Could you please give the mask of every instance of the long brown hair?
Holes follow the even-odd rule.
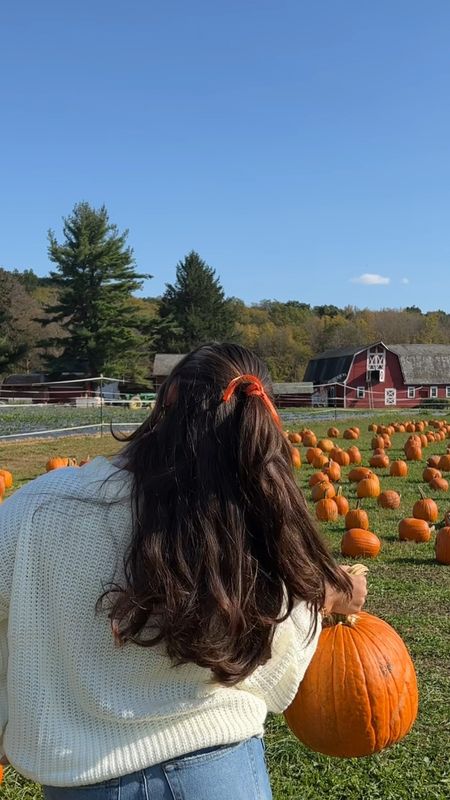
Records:
[[[117,640],[151,647],[162,642],[174,663],[192,662],[210,669],[218,681],[233,686],[270,658],[274,627],[290,614],[296,601],[305,600],[316,613],[324,603],[325,581],[348,593],[349,581],[336,565],[317,530],[293,475],[290,446],[260,397],[246,395],[245,384],[239,385],[228,403],[223,401],[224,388],[237,376],[248,372],[260,379],[268,396],[273,391],[266,367],[254,353],[235,344],[212,344],[201,346],[179,362],[160,389],[154,409],[147,421],[128,437],[122,456],[124,467],[132,472],[133,533],[124,564],[124,586],[112,584],[102,597],[110,596],[110,619]]]

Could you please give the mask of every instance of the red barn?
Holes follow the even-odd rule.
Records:
[[[335,406],[347,408],[358,407],[376,408],[389,406],[412,407],[420,406],[424,400],[450,400],[450,345],[434,344],[404,344],[386,345],[381,341],[374,344],[327,351],[310,360],[303,380],[313,382],[316,397],[320,397],[323,405]]]

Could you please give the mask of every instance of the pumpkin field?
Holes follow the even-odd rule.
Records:
[[[450,526],[450,454],[450,425],[443,418],[429,419],[419,415],[416,420],[396,417],[394,410],[387,414],[346,419],[344,425],[322,421],[309,427],[291,422],[288,435],[292,445],[295,474],[311,509],[338,562],[368,566],[368,597],[365,610],[390,624],[403,639],[414,662],[419,688],[419,708],[416,723],[401,742],[373,755],[360,758],[335,758],[310,751],[293,736],[282,715],[269,715],[266,728],[266,756],[275,800],[447,800],[450,796]],[[0,468],[11,472],[14,482],[0,478],[0,494],[6,495],[45,471],[48,460],[59,456],[79,462],[98,455],[112,455],[122,446],[109,434],[101,438],[92,436],[66,437],[54,440],[0,443]],[[39,787],[21,778],[10,766],[6,768],[0,796],[6,800],[36,800],[42,796]],[[336,727],[349,727],[352,710],[335,698]],[[383,715],[383,708],[376,708],[376,714]]]

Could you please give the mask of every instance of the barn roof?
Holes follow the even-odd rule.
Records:
[[[349,371],[354,355],[368,346],[357,346],[325,351],[308,362],[304,377],[304,381],[310,381],[316,384],[325,384],[345,380]]]
[[[46,376],[41,373],[22,373],[20,374],[12,374],[6,377],[3,382],[4,385],[26,385],[36,383],[41,383],[46,380]]]
[[[450,345],[438,344],[395,344],[385,346],[398,356],[404,379],[405,384],[450,384]]]
[[[169,375],[173,368],[184,358],[185,354],[156,354],[154,358],[153,369],[152,374],[156,376],[165,376]]]

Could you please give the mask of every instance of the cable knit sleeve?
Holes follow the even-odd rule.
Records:
[[[279,624],[275,632],[272,648],[272,655],[269,661],[255,670],[246,680],[239,684],[239,688],[257,695],[266,703],[268,711],[279,713],[283,712],[291,703],[315,651],[321,630],[321,618],[319,614],[315,633],[311,636],[312,613],[305,603],[299,603],[293,610],[289,618],[284,622]]]
[[[7,682],[8,648],[8,638],[7,640],[9,606],[17,540],[24,508],[22,492],[18,491],[0,505],[0,755],[4,755],[2,743],[6,724],[8,720]]]

